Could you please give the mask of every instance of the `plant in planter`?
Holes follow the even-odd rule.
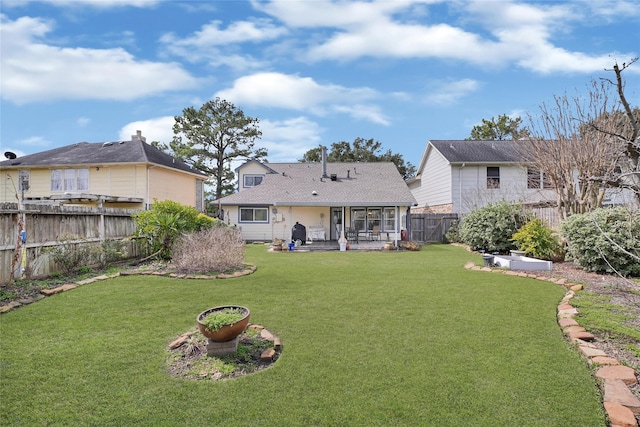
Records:
[[[240,306],[233,306],[220,306],[208,309],[198,315],[197,320],[198,327],[201,333],[211,341],[220,343],[234,340],[239,335],[244,331],[248,324],[249,320],[250,312],[248,308]]]

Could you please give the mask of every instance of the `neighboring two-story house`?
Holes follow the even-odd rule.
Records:
[[[61,203],[74,205],[97,206],[134,209],[148,209],[154,201],[172,200],[204,211],[204,184],[207,176],[147,143],[139,130],[130,141],[95,143],[82,142],[16,158],[10,153],[4,153],[8,160],[0,162],[0,171],[2,178],[0,185],[0,202],[17,202],[21,200],[33,203]]]
[[[442,140],[434,140],[428,142],[415,177],[406,182],[417,201],[418,205],[411,210],[415,213],[453,213],[464,214],[488,204],[504,200],[522,203],[526,206],[544,206],[556,202],[555,193],[550,183],[539,170],[523,164],[518,149],[518,145],[526,142],[509,140],[493,141]]]

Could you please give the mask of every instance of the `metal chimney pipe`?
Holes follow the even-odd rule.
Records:
[[[322,157],[322,161],[323,173],[322,177],[325,178],[327,177],[327,155],[326,148],[325,146],[321,146]]]

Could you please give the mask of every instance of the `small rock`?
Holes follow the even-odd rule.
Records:
[[[465,263],[464,268],[466,269],[470,269],[476,265],[474,263],[469,261],[470,262]]]
[[[276,337],[274,339],[274,348],[277,350],[281,349],[282,346],[280,338]]]
[[[262,352],[261,357],[261,362],[266,363],[273,361],[273,359],[276,353],[274,349],[270,348]]]
[[[569,288],[573,291],[579,291],[583,289],[583,285],[577,284],[573,285]]]

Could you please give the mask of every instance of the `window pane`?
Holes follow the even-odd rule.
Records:
[[[254,209],[254,221],[267,221],[268,212],[266,208],[258,208]]]
[[[63,191],[62,172],[62,170],[52,170],[51,173],[51,191],[54,192],[59,192]]]
[[[64,172],[64,191],[76,191],[77,186],[76,185],[76,173],[74,169],[65,169]]]
[[[78,191],[88,191],[89,187],[89,182],[88,184],[89,176],[89,170],[87,169],[78,169],[77,172],[77,187]]]
[[[240,220],[243,221],[253,221],[253,209],[247,208],[241,208],[240,211]]]
[[[495,189],[500,188],[500,176],[499,167],[487,167],[487,188],[490,189]]]
[[[532,189],[539,189],[540,187],[540,172],[538,169],[534,168],[527,168],[527,188]]]
[[[385,208],[384,211],[384,219],[383,230],[393,230],[395,226],[395,209],[393,208]]]
[[[254,176],[254,185],[258,185],[261,184],[261,183],[263,179],[264,178],[260,176],[256,176],[255,178]]]
[[[28,170],[19,170],[18,185],[19,192],[20,191],[28,191],[30,187],[30,171]]]

